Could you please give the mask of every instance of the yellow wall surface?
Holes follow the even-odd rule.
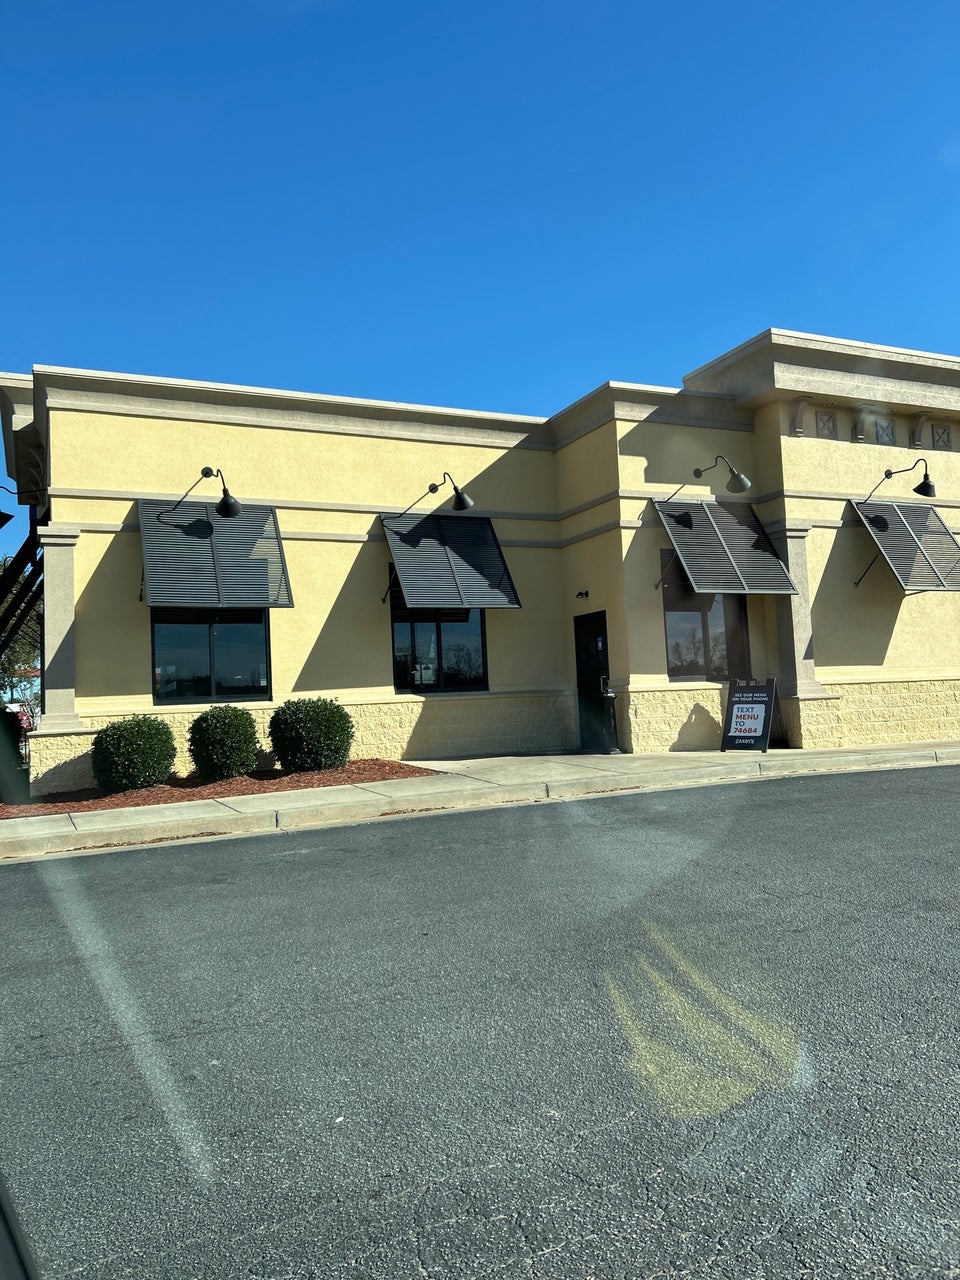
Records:
[[[276,505],[295,608],[269,610],[273,705],[290,696],[320,694],[361,699],[400,699],[393,689],[390,607],[384,600],[391,558],[376,511],[414,504],[416,510],[449,509],[450,485],[418,502],[429,480],[440,480],[445,469],[474,497],[478,511],[491,510],[524,608],[486,611],[490,692],[546,691],[568,697],[574,685],[565,638],[570,612],[563,599],[553,455],[540,449],[497,449],[474,444],[401,441],[378,437],[173,421],[69,411],[51,414],[52,486],[73,491],[73,496],[55,496],[55,517],[83,529],[75,552],[77,712],[86,719],[154,710],[151,668],[149,609],[140,599],[142,563],[135,494],[169,493],[174,502],[203,465],[221,465],[231,489],[242,500]],[[203,481],[187,500],[217,500],[217,481]],[[166,707],[175,716],[202,709]]]
[[[781,443],[789,519],[812,526],[806,540],[814,651],[818,679],[827,683],[883,678],[895,681],[924,675],[933,679],[960,677],[960,658],[947,638],[960,628],[960,594],[949,592],[906,594],[857,515],[851,501],[866,498],[888,470],[908,468],[918,461],[918,452],[906,448],[909,423],[897,419],[897,447],[870,444],[871,422],[868,418],[864,443],[852,443],[849,437],[855,414],[837,409],[839,440],[810,438],[815,422],[813,408],[807,413],[805,438],[782,436]],[[911,491],[924,474],[922,465],[906,475],[897,475],[879,485],[873,500],[929,503]],[[924,455],[942,493],[960,491],[960,457],[943,452]],[[958,522],[955,508],[936,499],[930,502],[950,527]],[[786,431],[786,411],[781,424]]]
[[[611,687],[626,685],[629,672],[629,656],[623,596],[623,574],[619,530],[614,529],[573,543],[563,549],[563,587],[567,610],[566,632],[568,647],[567,660],[570,677],[575,685],[575,662],[573,636],[573,616],[604,611],[606,618]],[[590,594],[578,600],[577,594],[583,590]]]
[[[756,411],[753,437],[753,463],[758,483],[751,492],[758,497],[768,494],[775,494],[783,488],[783,469],[781,443],[785,429],[784,423],[787,413],[786,407],[778,404],[763,405]],[[753,479],[755,473],[749,473]]]
[[[595,429],[558,449],[555,455],[556,499],[560,513],[569,512],[584,503],[592,502],[606,494],[615,493],[619,483],[619,475],[615,424],[611,423]]]
[[[571,672],[565,660],[563,631],[569,613],[563,606],[561,554],[559,550],[512,546],[508,544],[502,549],[521,602],[521,609],[490,609],[485,611],[490,691],[509,691],[547,689],[571,689]]]
[[[776,605],[776,598],[771,596],[752,596],[747,598],[749,654],[752,678],[766,678],[779,676],[780,670]]]
[[[753,433],[741,430],[705,429],[683,424],[647,420],[637,423],[618,422],[617,426],[621,488],[632,490],[663,490],[656,495],[666,497],[686,481],[680,497],[690,500],[723,496],[729,473],[722,463],[698,480],[692,475],[695,468],[704,470],[712,465],[718,453],[726,456],[734,468],[747,474],[756,483],[763,478],[758,476]]]
[[[388,584],[389,553],[385,541],[355,543],[284,538],[284,549],[295,608],[269,610],[273,702],[309,694],[358,696],[393,694],[390,604],[382,599]],[[79,715],[88,716],[152,708],[149,608],[140,601],[141,554],[139,533],[101,534],[83,534],[77,546],[77,691]],[[569,614],[561,608],[561,552],[555,549],[506,546],[505,553],[523,608],[485,611],[490,688],[494,691],[561,689],[572,685],[562,645],[556,644]]]
[[[143,710],[152,707],[149,610],[140,600],[142,561],[139,533],[81,533],[74,554],[74,572],[76,588],[76,615],[75,640],[77,693],[84,699],[119,708]]]
[[[623,578],[626,623],[629,639],[631,684],[667,681],[666,649],[662,592],[657,585],[661,576],[661,550],[670,550],[669,540],[651,504],[646,504],[645,527],[622,532]]]
[[[412,503],[425,510],[449,501],[453,490],[446,483],[436,497],[417,503],[430,482],[440,482],[445,470],[471,494],[479,509],[536,511],[553,514],[556,500],[552,454],[548,451],[471,443],[398,440],[383,436],[155,419],[72,411],[53,411],[50,416],[51,488],[60,489],[180,495],[198,478],[201,466],[221,467],[231,492],[248,502],[293,502],[367,505],[376,510],[402,509]],[[219,498],[217,480],[203,480],[191,496],[208,501]],[[66,519],[55,506],[54,519]]]
[[[690,501],[724,499],[729,473],[723,463],[698,481],[692,474],[695,467],[706,469],[720,453],[752,479],[751,499],[758,498],[779,487],[779,417],[767,414],[762,437],[745,430],[703,429],[692,425],[650,420],[618,423],[621,489],[647,491],[655,487],[668,496],[687,480],[677,497]],[[672,548],[651,500],[625,498],[621,504],[624,525],[640,524],[638,528],[624,527],[622,545],[624,602],[630,657],[630,687],[634,694],[665,685],[676,692],[663,706],[684,709],[683,724],[698,704],[681,682],[668,679],[662,594],[657,584],[661,575],[661,551]],[[765,677],[778,672],[775,607],[757,597],[747,600],[750,655],[753,675]],[[667,717],[668,726],[648,734],[636,725],[636,698],[632,704],[633,742],[646,743],[645,750],[663,750],[676,740],[678,730],[673,718]],[[687,727],[686,740],[713,746],[714,728],[709,726],[700,733]],[[758,512],[763,519],[775,515],[779,503],[764,502]],[[708,722],[697,713],[702,726]],[[659,710],[653,720],[662,719]]]
[[[808,537],[815,652],[819,678],[826,681],[877,677],[881,672],[888,678],[960,678],[960,652],[952,639],[960,632],[960,592],[905,593],[887,562],[881,556],[868,568],[877,553],[876,544],[864,528],[851,525],[836,530],[815,528]],[[859,588],[853,585],[863,575]]]

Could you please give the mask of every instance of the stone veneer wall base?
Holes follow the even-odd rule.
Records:
[[[823,685],[823,697],[781,697],[780,702],[789,747],[817,749],[960,739],[960,680],[914,681],[836,682]],[[675,688],[621,693],[618,697],[617,709],[621,748],[636,753],[719,749],[726,698],[726,687],[685,687],[678,684]]]
[[[877,745],[960,739],[960,680],[909,680],[841,683],[836,682],[823,685],[832,698],[799,702],[800,746],[807,749]]]
[[[676,751],[718,749],[720,745],[726,690],[719,687],[678,686],[653,690],[632,690],[618,694],[617,705],[618,728],[621,749],[633,753],[656,753]]]

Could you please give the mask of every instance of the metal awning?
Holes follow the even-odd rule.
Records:
[[[864,501],[851,503],[906,592],[960,591],[960,545],[935,509],[927,504],[884,501]]]
[[[666,500],[653,502],[663,525],[696,593],[755,594],[799,594],[753,507],[747,504],[728,505],[715,502]]]
[[[294,607],[274,508],[244,504],[241,514],[230,519],[218,516],[215,503],[185,502],[174,508],[170,502],[139,498],[138,505],[143,557],[145,596],[148,605],[197,608]]]
[[[520,608],[520,602],[490,518],[437,514],[425,516],[380,514],[381,520],[406,604],[410,608]]]

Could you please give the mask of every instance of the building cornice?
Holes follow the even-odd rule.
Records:
[[[0,374],[0,400],[6,398],[5,437],[10,436],[11,402],[28,407],[32,390],[36,422],[42,433],[48,411],[72,411],[439,443],[457,443],[500,449],[555,450],[612,423],[673,426],[733,431],[754,431],[754,413],[763,405],[809,399],[821,404],[858,410],[867,404],[884,413],[960,415],[960,357],[771,328],[686,375],[681,388],[616,381],[606,382],[548,418],[400,402],[354,398],[202,381],[36,365],[32,375]]]
[[[428,442],[455,442],[495,448],[557,449],[611,422],[649,422],[714,429],[753,431],[753,420],[730,395],[620,382],[607,382],[551,418],[266,389],[179,379],[168,379],[37,365],[33,374],[43,418],[50,411],[90,412],[107,415],[205,422],[234,426],[382,437]]]
[[[10,373],[0,373],[0,420],[2,426],[4,457],[6,472],[10,477],[16,477],[16,465],[13,438],[14,432],[32,421],[34,416],[33,389],[33,375]]]
[[[39,365],[34,367],[34,381],[44,394],[47,410],[95,412],[103,414],[218,423],[230,425],[443,442],[453,440],[502,448],[552,448],[545,418],[397,402],[372,400],[177,379],[70,369]]]
[[[588,433],[612,422],[629,423],[656,423],[712,429],[754,431],[753,415],[737,405],[734,396],[718,392],[687,391],[683,389],[611,381],[604,384],[553,416],[549,421],[555,448],[561,448]]]
[[[33,386],[33,374],[24,374],[5,372],[0,372],[0,390],[6,393],[11,399],[24,404],[32,404]]]
[[[771,328],[688,374],[683,381],[685,390],[720,392],[732,396],[738,405],[751,408],[799,396],[815,397],[832,405],[855,407],[867,402],[892,412],[960,411],[960,359],[956,357]]]

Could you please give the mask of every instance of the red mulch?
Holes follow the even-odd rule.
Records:
[[[0,819],[37,816],[62,813],[104,810],[206,799],[221,799],[241,795],[381,781],[402,778],[433,775],[436,771],[380,759],[359,759],[348,762],[343,768],[287,775],[277,770],[258,771],[250,775],[212,783],[201,783],[195,774],[185,778],[173,777],[167,784],[120,793],[104,794],[95,790],[61,794],[20,805],[0,804]]]

